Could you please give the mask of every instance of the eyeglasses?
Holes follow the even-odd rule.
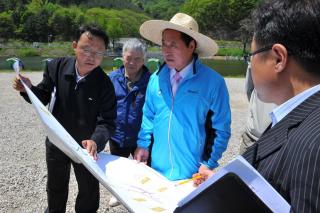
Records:
[[[87,56],[92,56],[96,58],[103,58],[105,56],[105,52],[100,52],[94,51],[89,48],[83,47],[79,47],[79,48],[83,54],[85,54]]]
[[[271,50],[273,46],[274,45],[270,45],[265,47],[264,47],[255,51],[251,53],[249,53],[243,56],[245,62],[249,64],[250,62],[251,64],[251,60],[252,56],[253,56],[259,53]]]

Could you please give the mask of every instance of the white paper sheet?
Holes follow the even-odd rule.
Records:
[[[87,150],[82,148],[63,127],[39,100],[27,86],[22,82],[33,105],[37,113],[46,129],[50,141],[73,160],[78,163],[82,163],[99,181],[99,182],[115,195],[128,210],[132,212],[142,212],[146,213],[151,212],[173,212],[177,205],[178,201],[193,190],[192,182],[183,185],[175,186],[175,182],[171,182],[151,168],[143,164],[130,159],[124,158],[103,153],[98,153],[98,160],[96,161],[88,154]],[[19,67],[16,65],[16,73],[19,74]]]

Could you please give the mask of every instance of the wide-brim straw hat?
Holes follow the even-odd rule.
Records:
[[[172,17],[170,21],[158,20],[150,20],[143,23],[140,27],[140,33],[142,37],[155,43],[161,46],[162,42],[162,34],[165,29],[171,29],[179,31],[184,33],[188,35],[194,39],[197,43],[197,47],[195,51],[199,56],[211,56],[215,55],[218,51],[218,46],[214,40],[200,33],[197,22],[190,16],[186,14],[182,13],[177,13]]]

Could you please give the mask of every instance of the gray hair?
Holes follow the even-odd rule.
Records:
[[[134,39],[130,39],[125,42],[122,49],[122,55],[124,55],[124,53],[131,50],[135,51],[140,52],[142,53],[145,61],[146,61],[147,51],[146,45],[140,40],[136,38],[132,38]]]

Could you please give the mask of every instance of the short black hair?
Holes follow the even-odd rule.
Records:
[[[258,7],[253,13],[254,33],[254,38],[258,47],[262,47],[279,43],[283,45],[287,48],[289,56],[293,57],[302,68],[311,73],[320,75],[320,0],[267,0]]]
[[[185,33],[179,31],[181,36],[181,38],[186,45],[188,47],[191,41],[193,40],[195,43],[195,50],[196,48],[197,43],[195,39]]]
[[[102,39],[103,40],[105,44],[105,48],[107,49],[109,43],[109,39],[105,31],[103,30],[99,27],[93,24],[89,25],[84,25],[80,26],[75,36],[75,41],[77,41],[78,42],[80,38],[83,33],[88,32],[94,36],[95,36]]]

